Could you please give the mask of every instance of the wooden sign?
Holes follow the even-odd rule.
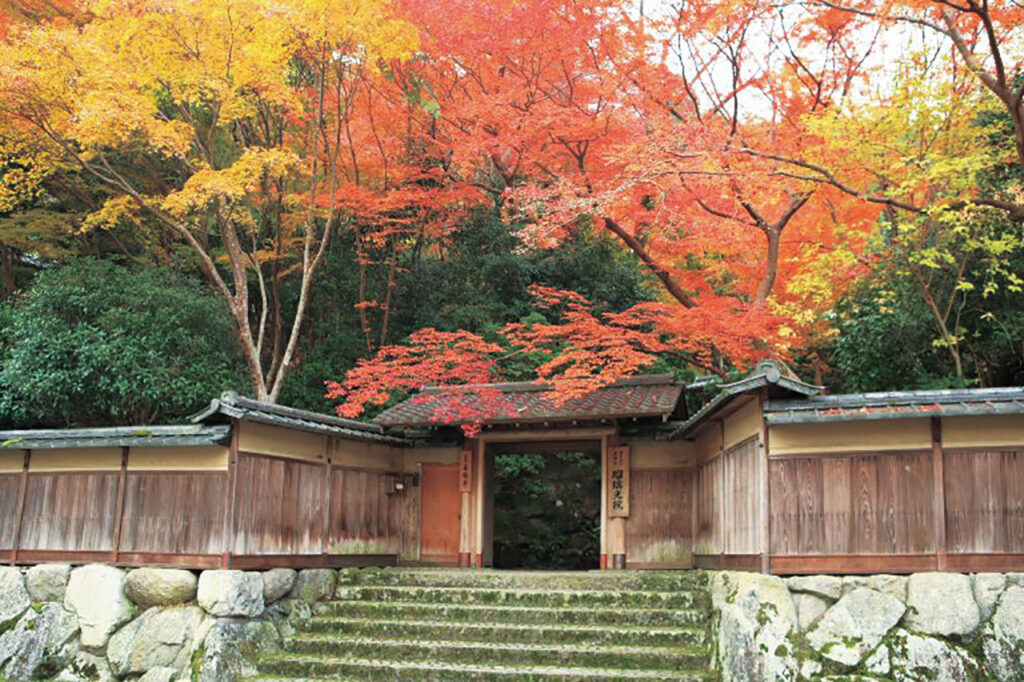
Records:
[[[629,486],[630,480],[630,451],[629,446],[615,446],[607,448],[607,465],[608,495],[607,506],[609,518],[623,518],[629,516],[630,498]]]
[[[471,492],[473,487],[473,461],[474,449],[470,448],[466,448],[461,451],[459,474],[459,492]]]

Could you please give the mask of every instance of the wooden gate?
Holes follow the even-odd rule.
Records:
[[[459,549],[460,494],[459,493],[458,466],[454,464],[433,464],[423,463],[422,468],[421,495],[421,560],[426,563],[447,564],[457,564]]]

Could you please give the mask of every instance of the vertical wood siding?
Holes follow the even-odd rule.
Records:
[[[820,555],[825,554],[911,554],[935,552],[932,518],[932,500],[931,455],[927,451],[849,456],[799,457],[772,460],[769,464],[771,549],[772,554]]]
[[[113,549],[113,543],[119,474],[115,472],[63,472],[50,474],[29,473],[20,545],[21,550],[76,550],[103,551]]]
[[[20,485],[22,474],[0,474],[0,549],[13,549],[16,541],[15,534],[17,530],[17,522],[16,518]]]
[[[161,472],[128,472],[127,477],[121,535],[120,551],[183,554],[219,554],[223,547],[223,519],[227,504],[227,477],[225,473]]]
[[[945,453],[944,476],[946,503],[945,515],[948,551],[953,552],[978,553],[1024,553],[1024,451],[954,451]]]
[[[754,436],[727,449],[719,456],[700,465],[696,474],[697,514],[697,535],[695,549],[696,554],[755,554],[760,552],[760,525],[758,519],[760,488],[758,484],[758,468],[759,440]]]
[[[325,468],[322,464],[247,454],[239,454],[236,472],[235,519],[235,536],[232,549],[235,554],[309,554],[321,552],[322,538]]]
[[[399,536],[403,512],[402,495],[388,495],[389,475],[382,472],[343,468],[334,468],[331,474],[331,494],[330,525],[328,537],[328,551],[332,553],[355,554],[397,554],[399,550]]]
[[[665,468],[661,469],[632,469],[630,486],[630,516],[626,522],[626,552],[629,563],[675,565],[686,565],[692,561],[691,517],[692,513],[692,489],[693,469]]]

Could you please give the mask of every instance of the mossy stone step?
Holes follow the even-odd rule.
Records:
[[[632,626],[636,625],[659,626],[702,625],[706,622],[707,611],[694,609],[612,608],[595,609],[590,608],[445,604],[418,602],[341,601],[319,602],[314,608],[314,613],[319,616],[392,620],[402,618],[417,620],[487,622],[552,625],[563,624]]]
[[[493,665],[530,665],[587,667],[615,669],[680,670],[698,669],[705,664],[706,654],[701,647],[636,647],[553,644],[526,644],[518,642],[473,642],[362,638],[345,638],[300,636],[287,639],[283,651],[288,655],[355,658],[383,658],[396,661],[430,661],[461,664],[476,664],[483,660]]]
[[[335,595],[335,600],[380,601],[406,601],[445,604],[477,604],[564,607],[674,608],[683,609],[704,608],[706,596],[703,592],[670,592],[648,591],[509,589],[470,587],[367,586],[338,586]]]
[[[707,575],[701,571],[596,571],[576,572],[534,571],[515,571],[488,569],[474,570],[385,568],[381,569],[344,569],[339,572],[338,583],[342,585],[442,587],[484,587],[509,589],[645,591],[673,591],[704,590],[707,583]]]
[[[700,646],[705,642],[706,628],[693,626],[671,627],[665,626],[649,627],[594,625],[553,625],[511,624],[490,622],[464,623],[438,621],[384,620],[315,617],[296,624],[300,631],[321,636],[331,635],[353,637],[410,639],[480,642],[515,642],[527,644],[555,644],[559,643],[628,646],[652,646],[661,647]]]
[[[703,682],[709,678],[703,670],[684,671],[610,670],[580,667],[532,666],[459,665],[431,662],[403,662],[380,660],[362,660],[335,658],[278,656],[266,659],[263,668],[264,675],[255,679],[307,678],[336,680],[347,677],[362,680],[432,680],[436,682],[465,681],[501,681],[520,680],[569,682],[580,682],[618,680],[676,680],[688,682]]]

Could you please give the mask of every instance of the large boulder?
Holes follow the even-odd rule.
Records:
[[[292,590],[289,596],[293,598],[302,599],[308,602],[314,602],[329,599],[333,596],[336,584],[337,576],[335,571],[331,569],[307,569],[299,572]]]
[[[833,602],[841,597],[843,589],[843,579],[835,576],[820,575],[812,576],[798,576],[787,579],[786,583],[791,592],[798,593],[807,593],[815,595]]]
[[[29,607],[31,602],[20,570],[14,567],[0,567],[0,631],[4,630],[19,619]]]
[[[223,617],[235,616],[254,617],[261,615],[264,611],[263,582],[261,574],[257,572],[245,572],[233,570],[210,570],[202,572],[198,584],[198,603],[207,612],[214,616]]]
[[[270,570],[263,573],[263,591],[264,603],[268,606],[288,595],[294,588],[297,576],[297,572],[292,569],[279,568]]]
[[[931,572],[914,574],[909,577],[907,596],[907,612],[906,627],[917,632],[948,637],[967,637],[979,627],[981,621],[979,609],[975,601],[970,578],[964,574]]]
[[[752,682],[764,680],[795,680],[797,675],[797,662],[792,649],[791,636],[797,625],[797,614],[789,591],[781,578],[753,573],[721,572],[713,575],[709,584],[716,621],[718,647],[716,663],[721,671],[722,682]]]
[[[974,574],[971,579],[974,598],[978,606],[982,622],[986,621],[991,617],[999,598],[1007,584],[1007,576],[997,573]]]
[[[26,573],[26,587],[32,601],[41,602],[54,602],[63,603],[71,570],[70,564],[41,564],[30,567]]]
[[[247,620],[222,618],[213,623],[206,635],[202,645],[202,658],[200,664],[200,680],[231,680],[258,674],[254,662],[261,657],[277,653],[280,649],[280,636],[273,623],[265,618]]]
[[[107,659],[114,674],[119,677],[142,673],[154,667],[168,667],[176,670],[186,666],[190,659],[190,646],[195,632],[205,615],[198,607],[182,607],[152,608],[114,634],[110,639],[107,649]]]
[[[900,630],[896,630],[890,637],[890,670],[887,674],[897,682],[917,682],[923,679],[965,681],[977,679],[978,666],[969,654],[960,648],[942,640]]]
[[[1014,677],[1020,674],[1024,667],[1024,587],[1012,585],[1005,589],[990,621],[983,630],[982,646],[986,669],[992,679],[1003,680],[1020,679]]]
[[[145,607],[179,605],[195,600],[197,590],[197,578],[191,571],[176,569],[140,568],[128,572],[125,581],[125,593],[135,604]]]
[[[824,657],[846,666],[856,666],[880,643],[882,639],[899,621],[906,609],[903,603],[895,597],[865,588],[856,588],[833,605],[807,634],[807,642]]]
[[[76,568],[71,573],[64,600],[65,608],[77,615],[81,626],[81,645],[88,650],[98,650],[106,646],[109,636],[116,628],[131,619],[133,612],[133,606],[123,592],[124,573],[110,566],[95,564]]]
[[[0,635],[0,679],[8,678],[12,680],[47,679],[59,673],[71,660],[78,650],[76,635],[79,631],[79,621],[74,615],[64,610],[59,604],[48,603],[37,608],[27,610],[12,629]]]

